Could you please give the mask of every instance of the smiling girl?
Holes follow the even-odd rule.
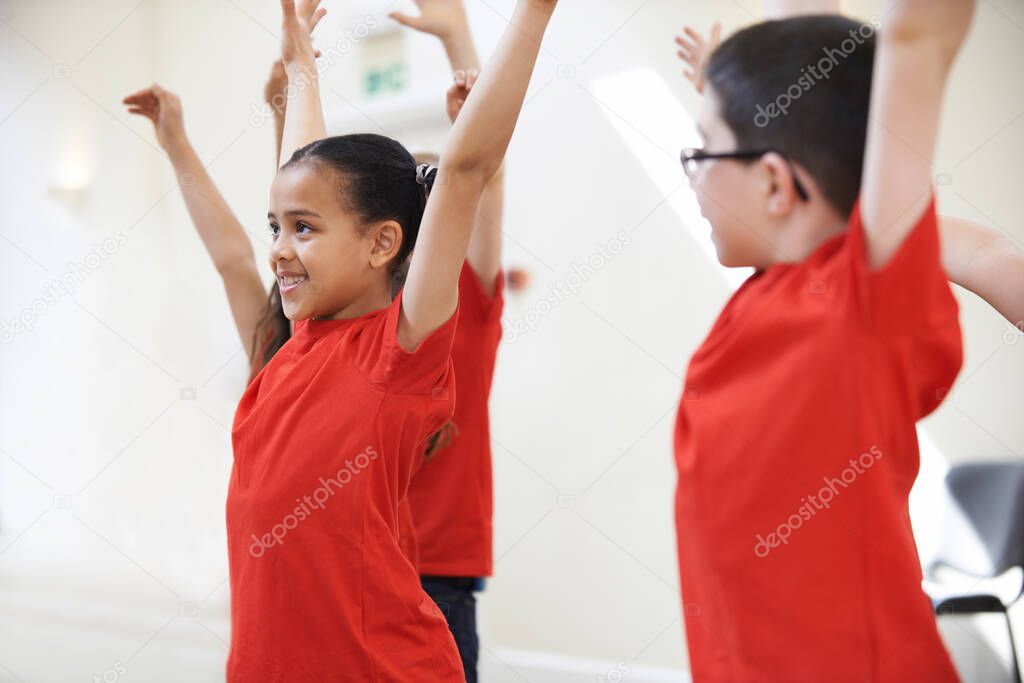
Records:
[[[228,680],[462,681],[464,672],[443,617],[421,587],[416,571],[403,555],[397,540],[399,502],[406,496],[411,469],[424,441],[451,418],[455,394],[450,356],[458,306],[458,284],[480,195],[501,162],[514,129],[554,0],[519,0],[512,21],[452,131],[437,169],[420,166],[398,142],[378,135],[325,136],[310,32],[325,14],[318,1],[283,0],[282,57],[290,82],[304,82],[287,108],[282,145],[282,166],[270,192],[271,268],[278,281],[284,313],[294,324],[294,334],[252,382],[240,402],[233,428],[235,461],[228,492],[227,515],[232,597],[232,635]],[[392,299],[393,275],[412,254],[404,290]],[[252,540],[284,527],[276,544],[251,553]],[[313,494],[324,500],[314,515],[293,513]]]

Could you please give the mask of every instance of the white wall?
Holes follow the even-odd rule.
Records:
[[[0,1],[0,269],[0,321],[9,321],[45,294],[46,285],[108,237],[125,236],[113,253],[76,279],[74,292],[44,307],[32,329],[0,349],[0,680],[68,680],[101,674],[119,662],[140,681],[220,677],[227,636],[223,503],[231,457],[228,427],[247,372],[220,285],[190,225],[168,164],[155,145],[149,123],[123,113],[120,97],[155,80],[181,93],[192,141],[265,258],[265,198],[272,174],[272,126],[250,120],[276,46],[277,3],[248,0],[34,2]],[[618,0],[563,4],[550,32],[508,161],[507,264],[530,270],[532,286],[509,297],[505,319],[515,322],[623,230],[631,237],[625,249],[501,352],[493,399],[496,482],[496,575],[483,599],[483,628],[490,681],[524,668],[521,650],[578,657],[589,675],[606,674],[610,663],[685,669],[672,520],[671,426],[687,357],[700,342],[732,288],[695,240],[707,227],[682,218],[692,206],[675,159],[687,122],[670,107],[697,108],[673,54],[672,32],[686,21],[703,26],[720,17],[730,29],[750,20],[757,3]],[[1024,92],[1012,85],[1024,61],[1024,10],[1019,2],[985,2],[950,92],[936,170],[952,174],[953,184],[940,189],[942,210],[989,222],[1024,241],[1018,153],[1024,140]],[[1024,344],[999,317],[966,293],[961,298],[968,357],[958,385],[925,428],[946,461],[1023,454]],[[325,104],[337,133],[355,128],[388,132],[416,147],[437,147],[445,76],[441,51],[426,38],[405,36],[414,88],[402,101],[407,118],[355,98],[358,49],[327,71]],[[513,2],[466,0],[481,45],[494,44]],[[333,45],[366,14],[389,3],[371,0],[328,16],[319,45]],[[869,17],[878,3],[857,2],[857,14]],[[84,191],[52,193],[61,184]]]

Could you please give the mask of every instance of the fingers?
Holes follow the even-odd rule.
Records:
[[[122,103],[129,106],[146,106],[152,104],[156,104],[156,99],[144,96],[141,97],[131,96],[123,99]]]
[[[145,99],[154,97],[151,88],[145,88],[129,95],[125,97],[122,101],[125,104],[130,104],[135,102],[139,102]]]
[[[714,48],[721,42],[721,37],[722,27],[720,22],[716,22],[712,27],[711,34],[711,44]]]
[[[702,35],[691,27],[687,26],[684,29],[684,33],[695,43],[699,46],[702,46],[706,43]]]
[[[313,15],[310,21],[310,31],[312,32],[323,18],[326,15],[327,11],[325,8],[317,9]]]
[[[148,119],[155,124],[157,121],[157,117],[155,112],[149,110],[137,108],[129,108],[129,113],[143,116]]]
[[[177,95],[173,92],[164,88],[155,82],[151,88],[155,97],[159,107],[174,108],[178,106],[180,101]]]
[[[129,106],[128,113],[145,117],[155,124],[158,122],[159,106],[155,104],[151,105],[135,104]]]
[[[295,0],[281,0],[282,18],[282,22],[283,28],[287,31],[295,30],[298,26],[298,19],[296,13]]]
[[[480,71],[477,69],[470,69],[468,70],[456,70],[453,74],[454,86],[468,91],[472,89],[479,77]]]
[[[391,12],[387,16],[402,25],[414,29],[419,30],[419,25],[418,18],[398,12]]]
[[[676,37],[676,43],[679,48],[677,52],[678,57],[684,61],[691,64],[698,60],[699,47],[681,37]]]

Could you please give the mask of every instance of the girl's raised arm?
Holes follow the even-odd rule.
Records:
[[[452,315],[457,308],[459,275],[464,262],[482,192],[501,165],[521,110],[543,36],[558,0],[519,0],[509,26],[505,31],[488,65],[476,83],[455,123],[441,156],[439,171],[426,209],[405,287],[398,340],[405,349],[413,349]]]
[[[312,32],[326,13],[326,9],[319,8],[320,0],[281,0],[282,16],[282,59],[291,89],[295,94],[287,104],[280,150],[279,167],[284,165],[295,151],[314,141],[327,137],[320,95],[315,50],[312,43]]]
[[[480,60],[472,36],[462,0],[415,0],[421,14],[414,16],[393,12],[388,16],[409,28],[435,36],[442,42],[456,81],[448,93],[448,115],[454,125],[468,94],[475,84],[480,70]],[[475,222],[467,252],[467,260],[488,296],[493,296],[501,266],[503,239],[504,189],[504,170],[500,167],[481,194]]]
[[[189,214],[199,235],[222,279],[239,336],[252,362],[254,354],[253,344],[256,328],[267,306],[267,293],[258,272],[251,243],[242,226],[220,193],[192,146],[185,132],[180,100],[177,95],[156,85],[124,98],[130,113],[146,116],[153,122],[159,143],[167,153],[173,165]]]

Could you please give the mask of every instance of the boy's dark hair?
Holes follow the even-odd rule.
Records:
[[[813,15],[759,23],[735,33],[711,55],[705,77],[719,99],[720,115],[735,135],[739,149],[774,149],[809,171],[827,200],[844,215],[850,214],[859,194],[863,165],[875,47],[875,27],[836,15]]]

